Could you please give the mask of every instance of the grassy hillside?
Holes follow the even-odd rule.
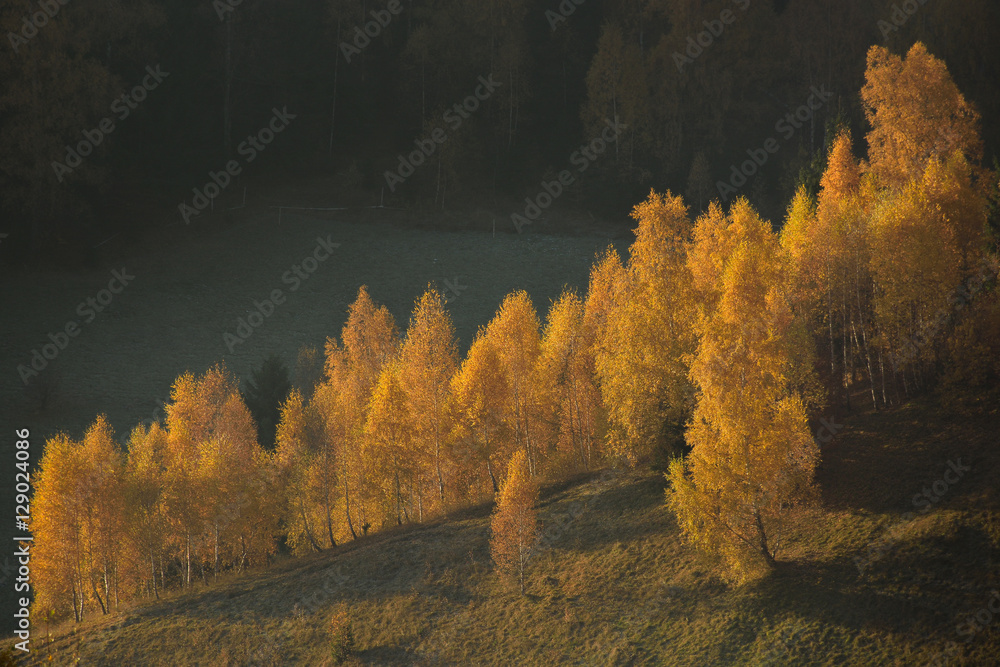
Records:
[[[662,664],[679,665],[880,664],[922,665],[944,656],[954,665],[994,665],[1000,650],[1000,615],[987,611],[994,591],[1000,588],[1000,446],[997,420],[948,419],[928,399],[892,412],[854,416],[825,448],[819,479],[822,492],[819,506],[796,513],[779,568],[768,579],[735,590],[722,583],[713,564],[680,541],[675,521],[663,507],[663,477],[647,472],[596,472],[544,490],[542,497],[543,547],[531,563],[527,597],[521,597],[492,572],[488,547],[489,506],[482,506],[429,525],[411,526],[369,537],[327,553],[282,561],[270,568],[133,609],[117,617],[52,629],[52,639],[43,642],[44,626],[34,628],[33,664],[160,665],[331,664],[329,620],[340,609],[350,616],[357,645],[352,664]],[[926,487],[937,500],[915,509],[912,498]],[[946,476],[950,461],[963,470]],[[949,641],[961,645],[945,656]]]

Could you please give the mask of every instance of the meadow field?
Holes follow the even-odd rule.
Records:
[[[502,665],[525,664],[623,665],[992,665],[1000,653],[1000,615],[988,611],[1000,586],[1000,499],[995,482],[1000,472],[997,419],[954,419],[943,415],[932,400],[920,400],[887,413],[854,415],[826,448],[818,477],[822,497],[816,507],[796,512],[779,567],[767,579],[735,589],[721,580],[714,562],[685,545],[663,500],[664,477],[644,471],[596,471],[544,488],[539,506],[543,546],[531,559],[525,597],[495,575],[488,548],[490,503],[429,522],[385,531],[318,555],[278,559],[272,567],[165,597],[82,625],[40,626],[30,665],[332,665],[330,618],[345,611],[354,631],[355,650],[346,665]],[[911,497],[935,482],[958,460],[970,469],[932,505],[912,519],[903,518],[913,507]]]

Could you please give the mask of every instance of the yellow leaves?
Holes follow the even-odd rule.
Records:
[[[920,176],[930,159],[946,159],[955,152],[963,152],[969,159],[978,160],[982,150],[978,129],[979,115],[965,99],[953,82],[944,63],[930,54],[922,43],[916,42],[904,59],[890,53],[885,47],[874,46],[869,50],[865,84],[861,90],[866,116],[873,129],[868,133],[870,167],[884,186],[896,188]]]
[[[382,459],[382,468],[387,470],[392,467],[389,461],[394,461],[397,466],[406,459],[415,458],[411,446],[410,413],[407,407],[407,395],[400,382],[400,368],[398,363],[389,363],[384,367],[370,400],[365,431],[372,440],[376,450],[376,456]]]
[[[772,563],[779,546],[773,542],[787,506],[808,497],[818,453],[808,428],[805,406],[789,380],[802,374],[800,364],[811,370],[811,357],[795,349],[805,342],[795,335],[796,325],[788,294],[789,264],[785,251],[767,223],[742,199],[723,218],[719,209],[709,211],[697,221],[688,263],[716,282],[702,286],[698,345],[691,367],[691,377],[697,385],[697,403],[685,437],[692,450],[686,461],[673,461],[667,475],[672,484],[667,503],[676,512],[684,534],[701,547],[720,556],[727,564],[734,580],[749,579],[759,562]],[[786,240],[802,230],[792,228]]]
[[[490,483],[497,490],[496,472],[508,458],[512,447],[513,436],[506,420],[511,411],[512,394],[507,376],[502,370],[502,363],[496,340],[480,330],[452,382],[452,407],[455,412],[454,431],[455,444],[464,447],[469,453],[464,472],[468,480],[477,479]]]
[[[527,455],[524,450],[518,450],[511,457],[491,521],[491,534],[490,545],[491,555],[499,570],[504,573],[519,576],[521,594],[524,594],[524,573],[532,548],[538,537],[537,515],[535,509],[538,499],[538,487],[531,474]]]
[[[350,407],[355,414],[361,415],[384,363],[398,353],[398,331],[394,320],[385,305],[376,306],[368,294],[366,286],[362,286],[354,303],[349,307],[348,318],[341,332],[341,339],[346,375],[347,386],[342,388],[350,392]],[[335,363],[328,360],[328,368]],[[337,349],[334,345],[331,350],[336,353]]]
[[[584,325],[589,345],[595,345],[603,336],[611,313],[616,303],[624,298],[622,291],[625,286],[625,272],[618,253],[613,247],[609,247],[598,259],[591,269],[584,309]]]
[[[546,433],[547,439],[555,441],[564,465],[571,466],[573,460],[582,467],[589,467],[601,408],[599,391],[595,380],[593,354],[590,342],[592,338],[585,329],[585,306],[575,292],[565,291],[552,305],[548,314],[542,339],[537,382],[545,394],[543,408],[552,413],[546,420],[557,425],[554,433]]]
[[[681,197],[672,195],[669,191],[659,196],[655,191],[651,191],[646,200],[634,207],[631,217],[637,221],[636,240],[630,248],[630,263],[652,270],[659,268],[660,261],[669,261],[669,255],[664,256],[664,250],[674,253],[682,252],[684,244],[689,240],[691,233],[691,225],[687,208]]]
[[[828,164],[821,179],[821,191],[819,197],[820,207],[848,197],[856,193],[860,185],[860,168],[853,156],[850,132],[845,129],[839,133],[832,144],[828,158]]]
[[[412,447],[415,457],[434,462],[432,468],[420,470],[428,479],[436,478],[438,485],[438,500],[443,501],[446,475],[444,459],[445,438],[449,430],[448,409],[450,382],[458,367],[458,354],[454,326],[445,306],[445,298],[435,289],[429,287],[416,303],[401,350],[397,385],[401,385],[399,413],[407,418],[403,426],[412,433]]]
[[[662,195],[652,194],[632,212],[638,223],[627,266],[623,271],[617,267],[617,256],[608,254],[592,272],[591,286],[607,285],[609,275],[621,281],[620,286],[595,293],[588,301],[607,302],[605,319],[597,334],[594,356],[602,394],[613,430],[611,443],[622,458],[634,463],[672,444],[670,431],[684,422],[690,392],[685,358],[694,348],[693,322],[695,315],[690,273],[686,263],[686,242],[690,234],[690,224],[683,201],[669,193]]]
[[[948,298],[957,285],[972,273],[982,251],[986,221],[985,200],[973,185],[970,165],[961,154],[956,154],[946,161],[930,160],[921,177],[898,190],[885,193],[872,211],[872,271],[877,284],[875,308],[891,349],[896,352],[906,345],[905,341],[942,308],[949,310]],[[928,355],[933,350],[925,348],[922,352]]]

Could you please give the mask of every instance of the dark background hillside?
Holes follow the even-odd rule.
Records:
[[[779,139],[780,149],[738,192],[776,221],[798,182],[816,183],[828,124],[835,120],[851,126],[860,149],[866,127],[858,96],[868,47],[881,43],[900,53],[919,39],[947,65],[956,83],[982,114],[986,167],[999,150],[1000,58],[990,44],[1000,9],[989,0],[914,3],[909,17],[888,0],[868,3],[744,0],[666,2],[662,0],[473,2],[469,0],[399,0],[394,16],[382,2],[300,0],[186,1],[144,0],[125,9],[67,4],[32,38],[10,46],[0,64],[0,164],[5,264],[29,248],[42,255],[59,240],[83,251],[118,232],[163,224],[152,212],[170,214],[237,154],[243,138],[265,127],[275,109],[287,108],[296,118],[221,195],[227,206],[240,202],[244,185],[256,194],[281,184],[321,180],[326,205],[373,204],[382,197],[386,172],[437,126],[448,130],[448,142],[385,202],[442,211],[493,205],[505,215],[569,164],[574,151],[595,137],[614,114],[628,126],[615,149],[599,157],[574,186],[581,205],[619,218],[652,187],[680,192],[697,209],[719,194],[716,185],[770,136]],[[61,183],[51,165],[113,113],[112,103],[158,65],[168,75]],[[454,132],[442,119],[445,111],[475,92],[478,77],[492,75],[503,85]],[[813,87],[833,95],[787,139],[775,125],[806,102]],[[28,2],[0,2],[0,25],[13,34],[22,29]],[[353,44],[364,24],[376,37],[361,50]]]

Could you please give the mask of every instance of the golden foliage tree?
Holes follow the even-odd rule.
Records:
[[[540,438],[542,411],[541,407],[542,391],[539,385],[536,370],[541,346],[540,323],[536,311],[527,293],[522,290],[507,295],[494,318],[485,329],[482,335],[490,340],[500,362],[499,368],[494,371],[503,373],[509,396],[499,404],[505,409],[504,419],[507,429],[512,436],[511,450],[520,449],[524,450],[532,474],[538,474],[541,465],[542,445]]]
[[[299,390],[293,390],[282,407],[277,433],[276,465],[285,508],[286,535],[291,548],[298,550],[309,548],[318,551],[322,549],[321,540],[329,547],[336,546],[333,515],[336,493],[336,464],[334,446],[325,436],[323,422],[315,401],[307,403]]]
[[[123,463],[121,451],[114,439],[113,432],[105,416],[101,414],[85,434],[80,454],[84,464],[80,480],[88,494],[83,520],[85,572],[92,593],[104,614],[110,613],[113,603],[116,608],[119,600],[119,578],[126,532],[123,518],[122,473]]]
[[[326,437],[341,443],[337,446],[339,482],[343,495],[344,522],[351,536],[357,538],[356,524],[365,532],[372,524],[368,506],[378,495],[368,468],[372,455],[365,429],[371,397],[385,364],[399,354],[398,330],[392,316],[384,305],[378,307],[370,297],[366,287],[362,286],[355,301],[349,306],[347,321],[342,329],[340,342],[331,337],[326,343],[326,380],[317,390],[317,400],[325,423]]]
[[[950,318],[950,298],[953,292],[975,269],[982,252],[986,222],[986,202],[975,186],[970,165],[960,152],[945,161],[932,160],[921,176],[894,193],[886,193],[874,208],[872,216],[872,269],[877,285],[875,309],[896,367],[903,367],[911,362],[930,359],[935,346],[923,344],[923,332],[933,326],[940,328],[945,321],[936,322],[938,317]]]
[[[87,601],[96,602],[104,615],[110,613],[120,600],[120,582],[128,563],[128,535],[123,504],[123,459],[106,418],[101,414],[88,429],[82,441],[74,441],[63,434],[47,441],[36,483],[34,519],[32,525],[36,548],[32,563],[39,581],[34,609],[61,616],[67,602],[72,602],[75,621],[83,620]]]
[[[554,424],[555,446],[563,462],[574,461],[576,467],[586,469],[590,467],[594,458],[600,418],[601,400],[594,373],[592,352],[585,327],[585,307],[576,292],[565,291],[552,304],[547,317],[542,339],[539,364],[540,386],[550,392],[551,420]]]
[[[133,431],[128,443],[124,477],[124,509],[134,551],[134,574],[137,584],[157,598],[166,585],[162,575],[162,559],[169,528],[164,505],[164,463],[167,435],[158,422],[154,422],[147,428],[139,424]],[[162,576],[157,587],[157,564]]]
[[[80,444],[62,433],[48,440],[34,481],[33,514],[31,525],[34,541],[32,560],[32,573],[36,581],[32,615],[42,616],[51,613],[61,618],[68,604],[72,604],[74,618],[78,623],[83,619],[87,594],[84,584],[83,539],[84,514],[90,490],[82,483],[84,466]]]
[[[205,564],[211,562],[216,573],[221,565],[237,565],[241,568],[264,559],[273,551],[277,517],[274,506],[266,501],[271,492],[270,461],[256,441],[256,426],[239,392],[238,382],[221,366],[217,365],[200,377],[187,373],[175,382],[167,410],[167,444],[165,450],[165,502],[173,529],[173,545],[185,564],[184,582],[190,586],[193,562],[200,560],[205,575]]]
[[[415,443],[413,424],[416,420],[409,407],[409,394],[404,388],[401,380],[402,372],[400,362],[389,362],[383,369],[370,401],[366,426],[366,431],[371,442],[372,459],[371,466],[375,482],[386,514],[392,513],[398,526],[403,523],[404,515],[409,518],[409,509],[404,500],[404,482],[410,492],[421,484],[417,481],[430,473],[426,463],[435,459],[433,450]],[[387,509],[394,506],[394,511]]]
[[[692,388],[688,376],[687,358],[694,350],[694,306],[689,269],[684,261],[692,227],[683,201],[669,193],[660,196],[654,192],[631,213],[638,222],[622,285],[614,294],[595,353],[596,363],[603,399],[612,429],[610,444],[616,454],[633,463],[677,445],[691,407]],[[614,257],[609,255],[599,269],[615,275]]]
[[[400,354],[400,381],[405,391],[407,413],[412,421],[413,447],[426,453],[427,458],[433,462],[433,472],[438,492],[438,503],[445,503],[445,439],[449,430],[447,406],[451,380],[457,370],[459,361],[454,325],[445,307],[444,297],[435,289],[429,287],[416,303]]]
[[[916,42],[904,58],[892,54],[884,47],[872,46],[868,53],[865,85],[860,89],[866,116],[872,128],[868,135],[870,166],[883,186],[898,187],[920,177],[928,162],[935,157],[942,159],[959,150],[973,162],[981,157],[982,147],[978,132],[979,114],[964,98],[951,78],[944,63],[929,53],[923,43]]]
[[[697,350],[690,372],[698,390],[697,403],[686,437],[692,450],[686,460],[675,460],[670,464],[668,504],[677,516],[683,532],[692,542],[722,557],[736,580],[750,578],[758,561],[772,565],[781,546],[783,524],[790,506],[810,496],[818,450],[808,428],[805,404],[787,378],[796,377],[803,337],[787,291],[787,259],[768,223],[760,219],[744,199],[739,199],[724,219],[716,209],[698,219],[690,259],[701,295]],[[760,322],[760,326],[747,326],[747,322]]]
[[[499,492],[497,469],[502,469],[511,452],[512,437],[505,418],[509,411],[508,404],[511,394],[507,376],[501,372],[501,358],[494,339],[485,335],[485,330],[480,329],[452,382],[453,436],[458,448],[465,452],[456,456],[460,474],[467,485],[474,487],[481,471],[487,474],[494,495]]]
[[[502,573],[518,577],[521,595],[525,593],[525,570],[534,545],[538,537],[538,525],[535,507],[538,500],[538,486],[531,473],[526,453],[518,449],[510,459],[495,510],[491,519],[491,533],[490,548],[492,557],[497,567]]]

